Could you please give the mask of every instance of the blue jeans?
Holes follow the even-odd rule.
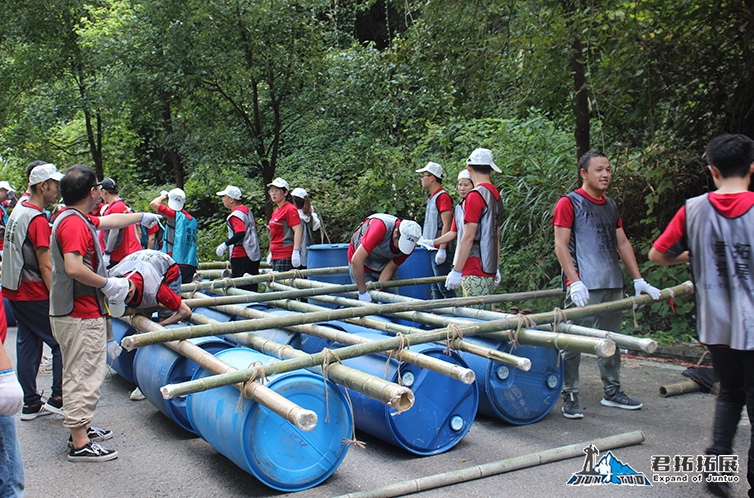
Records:
[[[24,491],[24,482],[23,463],[19,444],[16,432],[15,421],[14,417],[0,414],[0,498],[23,497]]]
[[[453,252],[448,252],[445,262],[441,265],[437,265],[435,261],[435,252],[430,252],[432,272],[434,276],[445,276],[449,274],[452,269],[453,256]],[[444,282],[440,283],[435,283],[431,284],[431,291],[432,299],[454,298],[457,297],[455,290],[449,290],[445,287]]]

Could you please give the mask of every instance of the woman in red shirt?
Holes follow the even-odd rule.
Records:
[[[268,225],[269,230],[270,250],[267,262],[271,264],[273,271],[280,272],[289,271],[294,268],[299,268],[301,264],[300,248],[302,236],[301,222],[298,211],[292,203],[292,199],[288,182],[281,178],[277,178],[268,185],[268,192],[272,201],[278,206],[273,212]]]

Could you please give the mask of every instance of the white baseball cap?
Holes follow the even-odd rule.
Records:
[[[185,192],[179,188],[175,188],[168,192],[168,207],[173,210],[178,211],[182,210],[185,204]],[[240,198],[240,192],[239,195]]]
[[[466,162],[467,165],[487,165],[491,167],[494,171],[501,173],[501,169],[493,162],[493,157],[492,152],[488,149],[482,148],[478,148],[473,151],[469,157]]]
[[[458,174],[457,179],[459,181],[462,179],[466,179],[471,180],[470,174],[467,169],[463,169],[465,170],[461,170]]]
[[[289,185],[287,181],[279,177],[274,180],[271,183],[267,184],[267,187],[275,186],[276,187],[285,189],[286,191],[290,191],[290,189]]]
[[[410,255],[413,251],[422,233],[422,230],[419,224],[411,220],[402,220],[399,225],[399,232],[400,236],[398,244],[398,248],[403,254]]]
[[[0,181],[0,189],[4,189],[9,192],[15,192],[15,189],[11,186],[10,185],[8,181]]]
[[[443,175],[443,168],[440,164],[433,162],[428,162],[426,166],[423,168],[416,170],[416,172],[428,172],[437,177],[438,178],[442,179]]]
[[[29,178],[29,185],[36,185],[50,179],[59,181],[64,177],[63,173],[59,172],[53,164],[46,163],[35,167],[31,172]]]
[[[120,317],[124,315],[125,309],[125,300],[130,290],[130,279],[129,284],[126,286],[117,294],[108,299],[108,307],[110,316],[115,317]]]
[[[227,195],[232,198],[237,200],[241,200],[242,194],[241,190],[237,186],[228,185],[225,189],[216,193],[216,195],[223,196]]]
[[[304,199],[308,194],[306,190],[302,188],[298,187],[296,189],[295,187],[291,193],[293,197],[301,198],[299,199]]]

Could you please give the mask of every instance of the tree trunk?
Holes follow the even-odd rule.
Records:
[[[588,93],[585,66],[583,60],[583,47],[578,32],[576,19],[578,15],[578,8],[571,0],[561,0],[567,18],[566,26],[570,28],[572,33],[571,46],[571,58],[570,62],[573,79],[575,98],[574,108],[575,118],[575,127],[574,134],[578,159],[590,149],[590,119]]]

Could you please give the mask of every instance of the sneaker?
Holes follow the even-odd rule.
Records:
[[[564,417],[571,419],[580,419],[584,416],[580,408],[578,400],[578,395],[574,393],[566,393],[564,397],[564,403],[561,409],[563,413]]]
[[[59,415],[64,416],[63,408],[63,401],[62,396],[53,396],[49,398],[44,406],[44,409],[51,413]]]
[[[733,495],[730,483],[725,480],[716,481],[726,476],[718,472],[714,473],[704,473],[703,476],[707,490],[716,496],[727,498]]]
[[[87,429],[87,436],[91,442],[99,442],[111,439],[113,436],[113,431],[106,429],[92,426]],[[68,446],[72,448],[73,444],[72,439],[69,435]]]
[[[118,457],[118,451],[106,449],[95,442],[91,442],[79,449],[71,448],[68,455],[68,460],[73,462],[82,461],[107,461],[115,459]]]
[[[32,420],[38,417],[48,415],[52,412],[44,410],[45,403],[45,399],[41,399],[39,403],[32,405],[24,405],[22,409],[21,420],[26,421]]]
[[[132,391],[129,396],[130,399],[135,401],[142,400],[146,399],[144,395],[138,387]]]
[[[600,403],[604,406],[620,408],[630,410],[637,410],[643,407],[643,403],[637,401],[630,398],[620,389],[610,396],[606,392]]]
[[[39,368],[38,373],[43,374],[48,374],[52,372],[52,357],[44,355],[41,360]]]

